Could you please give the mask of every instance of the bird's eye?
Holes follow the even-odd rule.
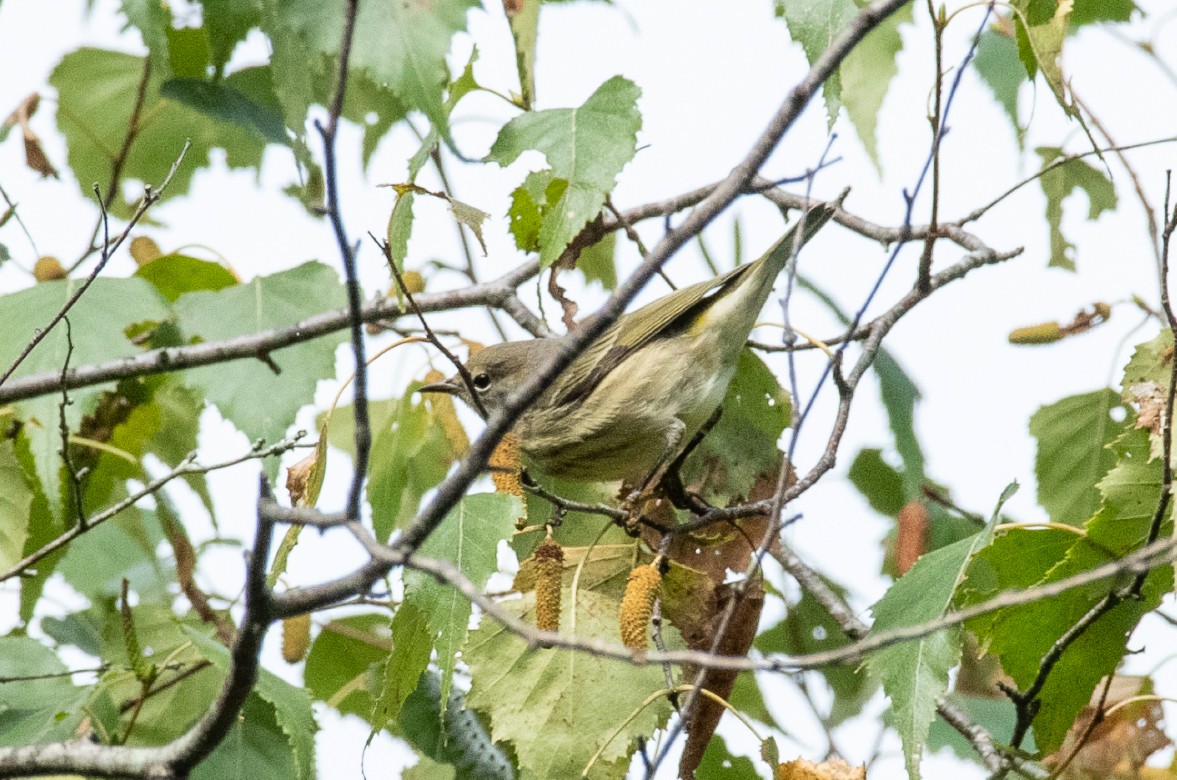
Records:
[[[485,391],[490,387],[491,383],[490,376],[484,372],[475,375],[472,379],[472,383],[474,388],[479,391]]]

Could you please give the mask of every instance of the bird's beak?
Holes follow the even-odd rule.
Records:
[[[443,393],[452,395],[456,395],[460,394],[460,388],[454,379],[450,379],[442,382],[438,382],[425,385],[419,388],[417,392],[424,393]]]

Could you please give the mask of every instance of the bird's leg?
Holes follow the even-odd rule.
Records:
[[[722,414],[722,406],[718,406],[704,425],[692,438],[673,461],[668,464],[661,479],[662,486],[667,496],[677,508],[687,510],[697,514],[704,513],[714,508],[698,494],[686,491],[681,478],[681,468],[687,459],[719,421]]]

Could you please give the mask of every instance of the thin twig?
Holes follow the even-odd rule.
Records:
[[[105,267],[110,258],[126,239],[132,229],[144,215],[150,206],[157,202],[180,166],[190,146],[190,142],[186,141],[180,153],[166,177],[157,190],[147,187],[138,207],[125,229],[112,246],[107,241],[103,248],[101,258],[92,271],[67,300],[61,308],[45,326],[35,331],[34,335],[9,367],[0,377],[1,388],[33,350],[56,326],[69,312]]]

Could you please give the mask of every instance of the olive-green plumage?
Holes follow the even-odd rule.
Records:
[[[672,457],[706,422],[723,400],[742,350],[778,276],[797,245],[795,224],[763,257],[710,280],[677,290],[621,317],[568,366],[515,424],[521,448],[530,464],[548,475],[586,481],[641,478]],[[509,395],[560,349],[556,338],[492,345],[472,355],[466,365],[482,408],[489,415],[502,406]],[[805,213],[802,245],[830,220],[834,208],[822,203]],[[478,409],[460,375],[422,388],[422,392],[449,392]]]

